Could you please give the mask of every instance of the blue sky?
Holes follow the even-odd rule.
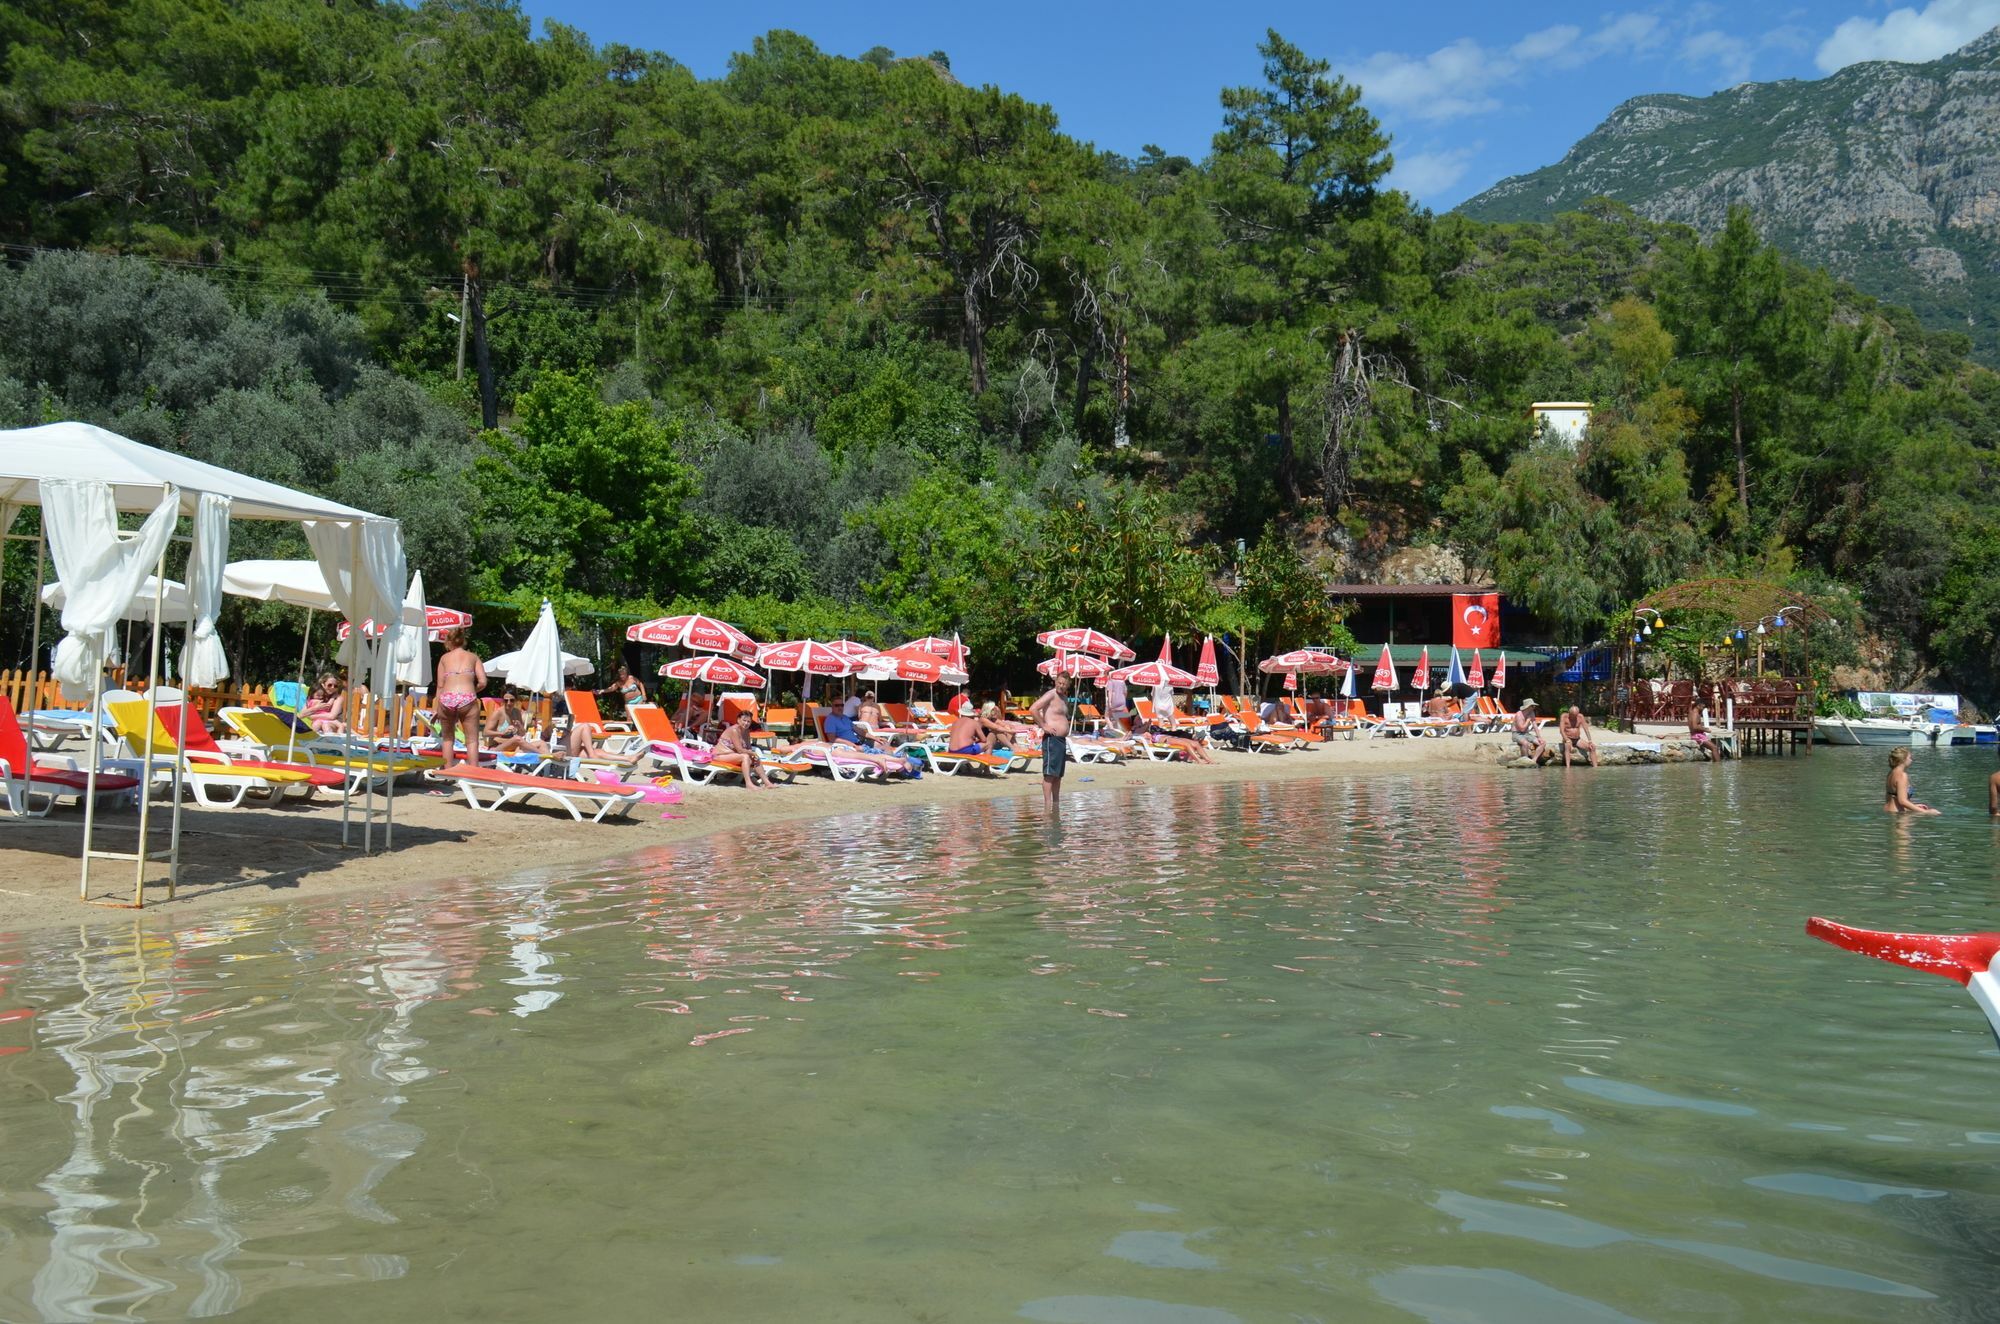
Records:
[[[1165,0],[1152,4],[1024,1],[999,6],[884,0],[871,4],[762,0],[725,4],[639,4],[614,0],[524,0],[529,13],[580,27],[594,39],[666,51],[704,77],[725,73],[730,55],[773,27],[801,32],[829,52],[853,55],[879,44],[906,56],[944,50],[962,82],[996,85],[1053,106],[1069,134],[1132,155],[1147,143],[1200,158],[1219,122],[1218,89],[1260,79],[1256,46],[1269,26],[1363,86],[1366,102],[1394,134],[1398,185],[1441,211],[1502,178],[1553,162],[1621,100],[1647,91],[1704,94],[1745,81],[1818,77],[1861,59],[1934,59],[2000,24],[2000,0],[1940,0],[1904,7],[1873,0],[1811,0],[1796,4],[1593,4],[1510,6],[1455,0],[1355,4],[1269,0],[1260,7]]]

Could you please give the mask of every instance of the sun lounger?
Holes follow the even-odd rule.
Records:
[[[572,723],[589,723],[602,732],[632,732],[634,728],[632,721],[609,722],[602,717],[595,694],[589,691],[565,690],[564,694]]]
[[[446,765],[443,756],[375,749],[352,738],[319,735],[291,727],[287,715],[266,709],[226,706],[218,712],[223,721],[236,734],[245,750],[258,750],[261,757],[338,770],[361,778],[397,776],[438,769]]]
[[[642,788],[533,775],[458,763],[430,775],[457,784],[471,808],[491,812],[513,802],[539,796],[566,810],[578,822],[586,821],[601,822],[608,817],[625,814],[647,797]]]
[[[108,713],[131,757],[149,767],[153,783],[171,785],[177,776],[203,806],[213,808],[238,807],[253,790],[274,801],[293,789],[310,796],[313,789],[310,776],[304,771],[238,767],[219,759],[187,756],[160,718],[163,711],[176,710],[176,705],[155,712],[149,728],[146,701],[129,699],[107,703]]]
[[[191,760],[211,761],[234,767],[296,772],[303,775],[312,787],[340,787],[347,778],[341,769],[270,760],[255,756],[245,756],[225,749],[216,741],[198,715],[185,709],[183,705],[159,705],[157,712],[160,722],[170,734],[179,735],[181,747]]]
[[[1011,756],[991,754],[959,754],[928,747],[918,747],[933,770],[943,775],[951,776],[966,772],[982,775],[991,775],[1007,771],[1012,762]]]
[[[46,816],[60,797],[81,801],[90,791],[89,773],[72,758],[45,754],[37,758],[31,754],[10,701],[0,695],[0,785],[10,811],[18,816]],[[140,784],[138,779],[121,774],[100,772],[96,787],[97,796],[124,796],[136,800]],[[44,801],[39,809],[33,807],[37,796]]]

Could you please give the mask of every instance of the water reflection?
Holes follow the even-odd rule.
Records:
[[[1796,932],[1810,909],[1917,927],[1989,927],[1992,832],[1968,817],[1897,832],[1865,807],[1873,764],[1822,762],[1603,775],[1389,777],[1075,797],[1053,837],[1031,802],[996,802],[718,837],[595,870],[260,912],[206,924],[0,941],[0,1318],[70,1319],[218,1316],[274,1296],[321,1316],[555,1310],[581,1282],[607,1319],[689,1301],[688,1319],[945,1317],[1342,1318],[1358,1303],[1444,1320],[1487,1301],[1493,1318],[1644,1318],[1676,1291],[1751,1318],[1863,1312],[1884,1294],[1962,1306],[2000,1285],[1982,1248],[2000,1190],[1988,1172],[1994,1052],[1949,989],[1827,957]],[[1926,771],[1933,799],[1953,786],[1943,766]]]

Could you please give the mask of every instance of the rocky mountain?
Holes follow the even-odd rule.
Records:
[[[1806,261],[1819,264],[1880,299],[1912,307],[1929,327],[1968,333],[1982,359],[2000,363],[2000,28],[1948,56],[1926,64],[1872,62],[1851,66],[1821,80],[1746,84],[1711,96],[1649,95],[1627,100],[1555,165],[1503,181],[1462,205],[1460,212],[1488,221],[1539,220],[1598,196],[1614,197],[1650,218],[1688,223],[1705,233],[1720,228],[1732,203],[1750,206],[1764,235]]]

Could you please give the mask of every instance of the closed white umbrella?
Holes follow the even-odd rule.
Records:
[[[563,653],[560,647],[560,635],[551,604],[545,599],[536,624],[521,649],[485,665],[489,673],[503,675],[515,688],[543,694],[557,693],[565,688],[564,677],[569,674],[585,674],[593,668],[588,660]],[[571,670],[572,662],[583,664],[579,669]]]
[[[396,676],[400,683],[421,688],[428,687],[432,679],[432,657],[425,630],[421,628],[428,611],[421,571],[412,573],[404,604],[404,616],[406,623],[414,620],[419,627],[401,630],[396,643]]]

